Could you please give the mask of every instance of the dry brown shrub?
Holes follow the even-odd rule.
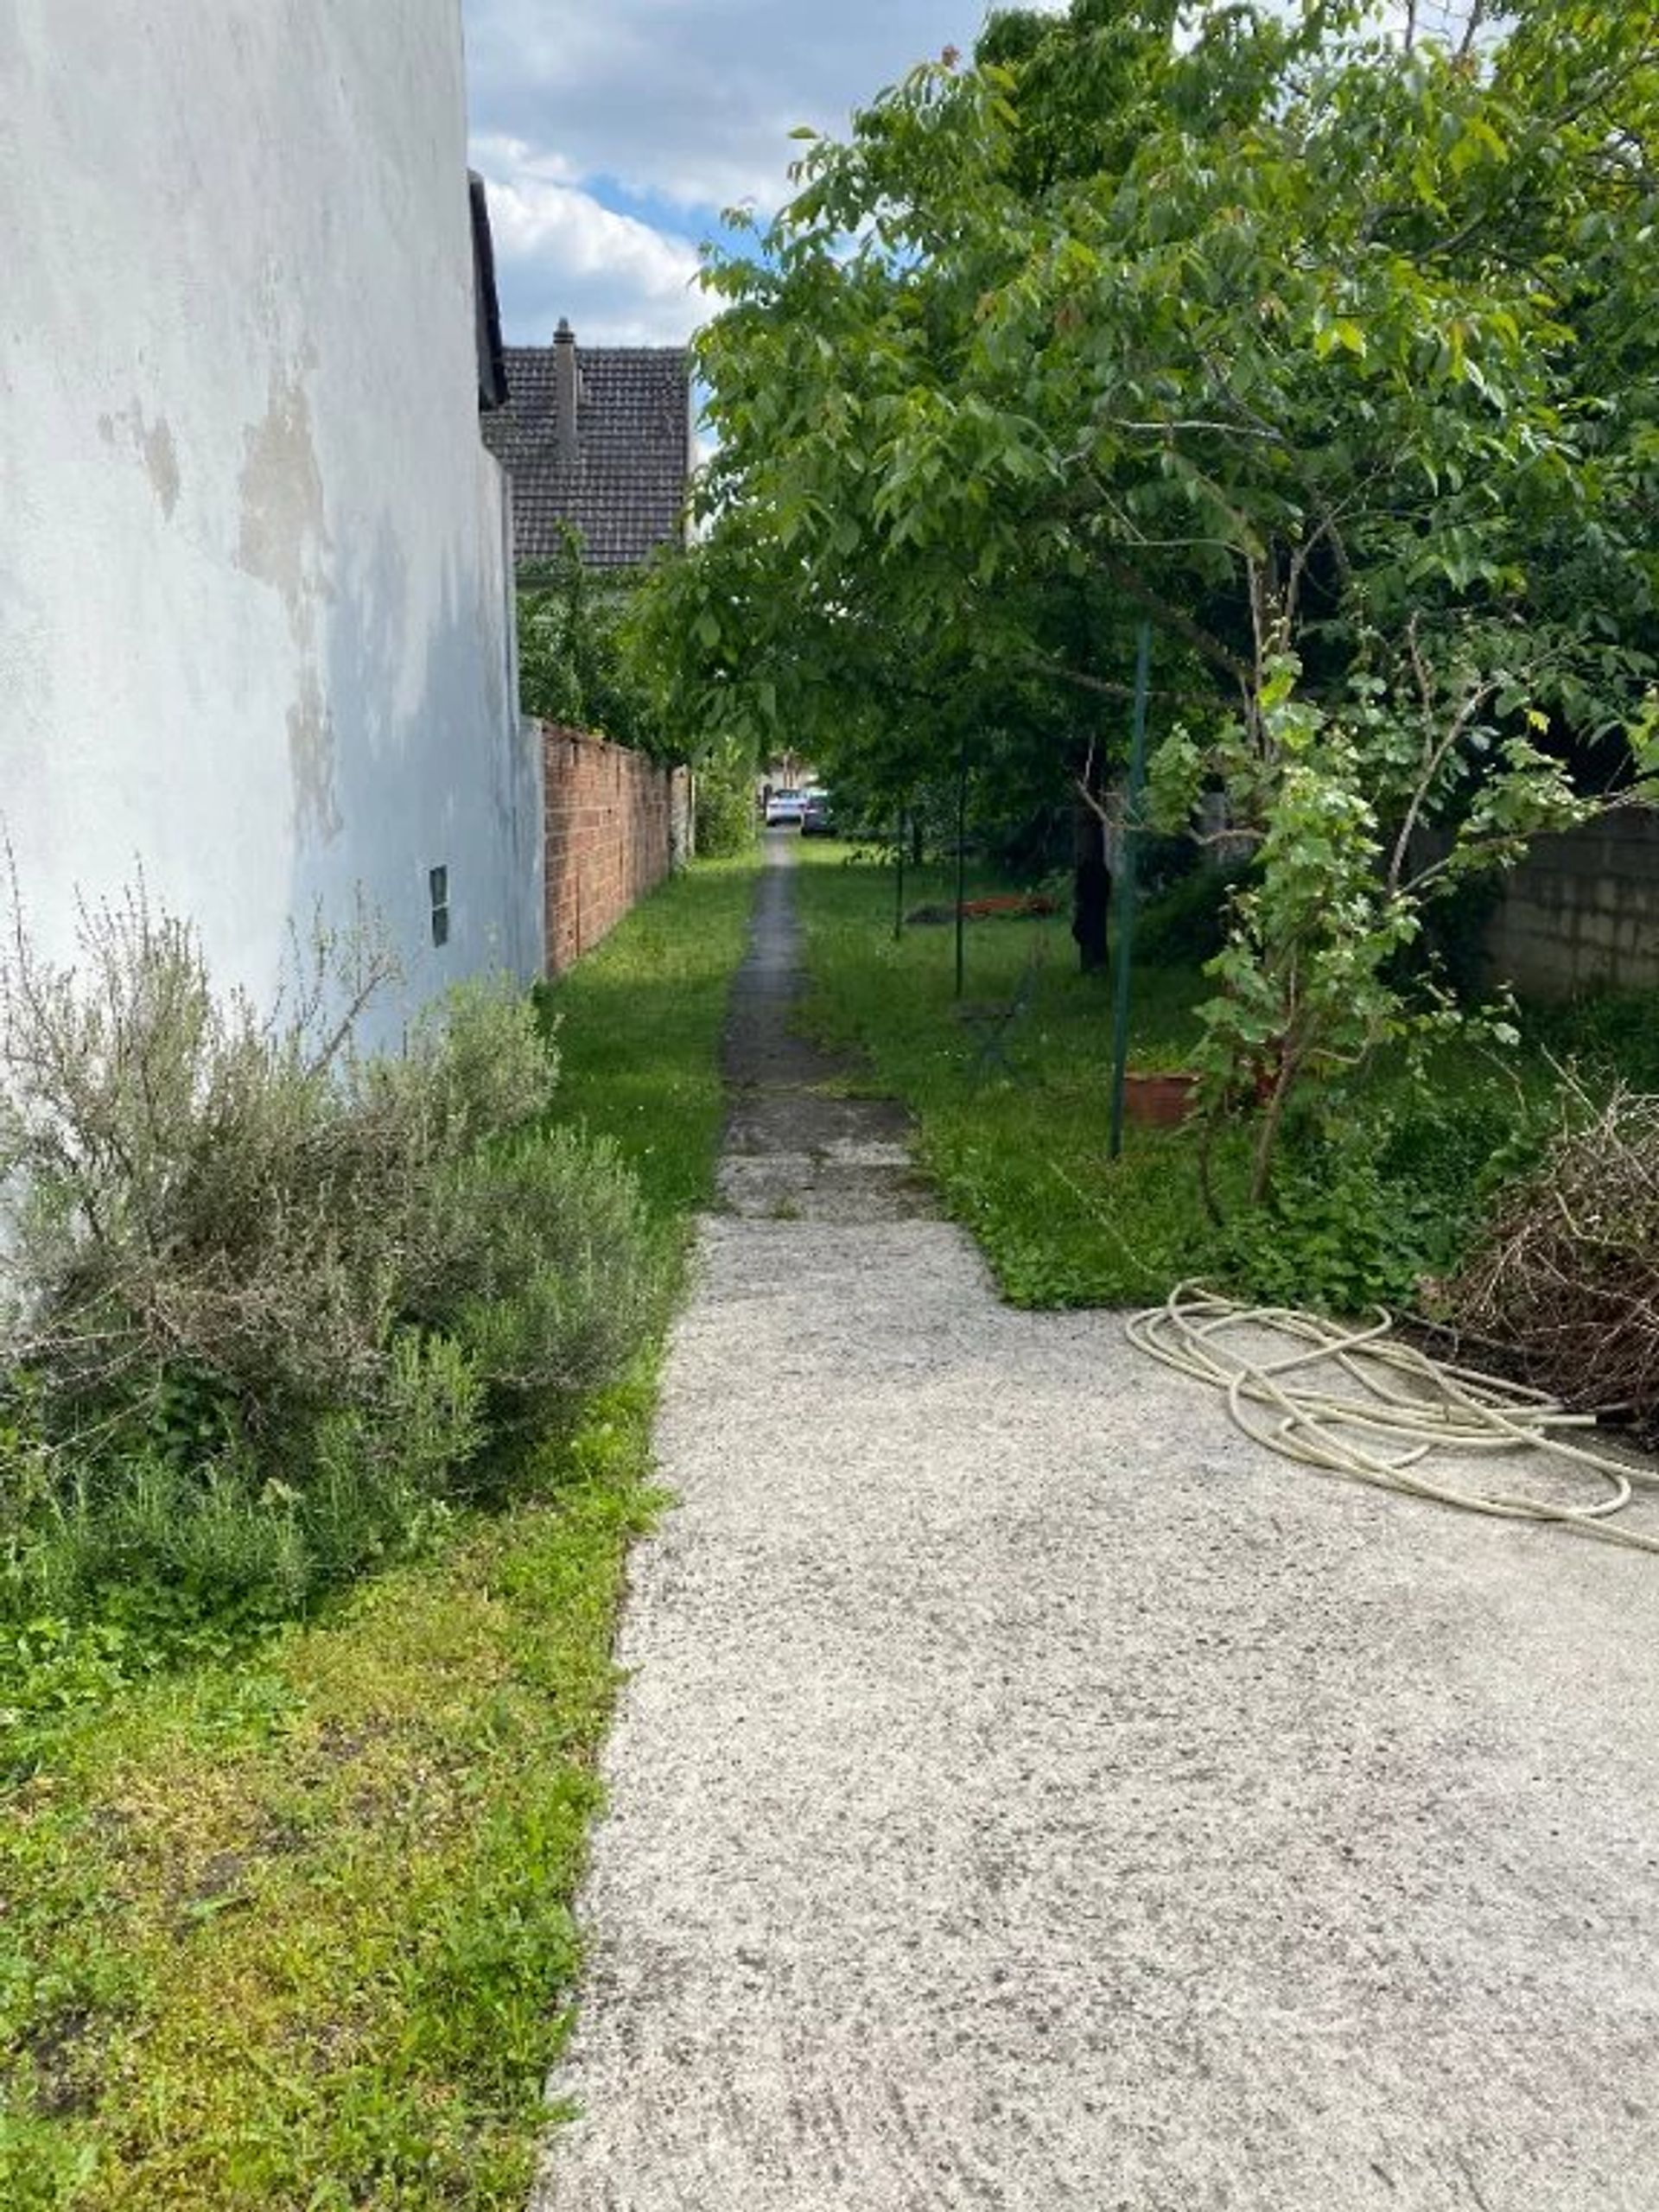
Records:
[[[1443,1309],[1459,1326],[1495,1341],[1519,1357],[1529,1381],[1579,1408],[1623,1414],[1649,1444],[1659,1443],[1659,1096],[1622,1089],[1598,1105],[1573,1089],[1571,1123],[1554,1139],[1535,1173],[1502,1196],[1486,1232],[1460,1274],[1444,1288]]]

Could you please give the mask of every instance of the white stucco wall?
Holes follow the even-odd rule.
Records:
[[[143,869],[155,894],[199,924],[217,975],[270,1001],[292,923],[349,913],[359,888],[391,931],[408,971],[402,1003],[382,1011],[380,1035],[442,982],[497,966],[529,977],[541,969],[540,750],[518,728],[512,685],[504,486],[478,435],[460,0],[0,0],[0,802],[32,931],[56,953],[71,946],[77,894],[104,894]],[[432,948],[427,880],[434,866],[449,871],[450,942]]]

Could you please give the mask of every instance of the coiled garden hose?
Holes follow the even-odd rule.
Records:
[[[1125,1325],[1130,1343],[1165,1364],[1224,1391],[1232,1420],[1245,1435],[1292,1460],[1340,1477],[1476,1513],[1558,1524],[1632,1548],[1659,1554],[1659,1536],[1611,1522],[1639,1489],[1659,1490],[1659,1471],[1571,1440],[1595,1426],[1593,1415],[1569,1411],[1543,1393],[1433,1357],[1399,1338],[1385,1309],[1363,1325],[1343,1326],[1294,1308],[1246,1306],[1190,1281],[1179,1285],[1163,1305],[1134,1314]],[[1420,1470],[1433,1455],[1541,1453],[1558,1468],[1604,1485],[1606,1493],[1580,1503],[1463,1487]]]

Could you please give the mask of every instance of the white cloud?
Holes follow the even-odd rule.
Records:
[[[749,198],[771,206],[782,196],[794,124],[840,128],[853,106],[947,44],[970,45],[983,16],[983,0],[839,0],[839,5],[779,5],[779,0],[610,0],[584,8],[560,7],[547,0],[466,0],[474,125],[555,150],[583,176],[612,176],[635,192],[655,194],[686,207],[721,207]]]
[[[677,344],[702,316],[694,282],[698,264],[695,243],[605,207],[581,187],[545,173],[547,165],[533,158],[505,158],[499,141],[493,150],[474,145],[474,156],[486,176],[505,332],[511,343],[547,343],[561,315],[568,317],[578,334],[607,343]]]
[[[572,162],[551,148],[540,147],[502,133],[473,130],[469,143],[473,159],[493,175],[514,175],[546,182],[571,184],[580,181],[579,173]]]
[[[700,237],[721,207],[750,200],[768,210],[785,197],[796,124],[841,131],[854,107],[945,46],[970,47],[984,15],[984,0],[841,0],[830,8],[791,0],[590,0],[587,6],[561,6],[556,0],[465,0],[474,162],[490,181],[505,325],[517,343],[544,340],[561,313],[598,342],[682,342],[705,315],[708,303],[685,283],[696,267],[690,234]],[[660,226],[610,213],[601,204],[605,181],[662,213]]]

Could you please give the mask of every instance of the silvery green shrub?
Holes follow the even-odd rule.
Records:
[[[0,1262],[5,1373],[21,1378],[57,1483],[57,1518],[84,1565],[245,1584],[298,1586],[352,1571],[467,1477],[492,1433],[521,1428],[613,1376],[636,1348],[653,1306],[657,1271],[633,1184],[609,1149],[543,1125],[556,1083],[557,1057],[525,995],[507,985],[455,990],[413,1025],[400,1052],[368,1056],[354,1042],[359,1017],[391,970],[367,933],[318,939],[273,1017],[213,988],[196,932],[155,906],[142,887],[85,913],[74,964],[48,962],[16,924],[0,968]]]

